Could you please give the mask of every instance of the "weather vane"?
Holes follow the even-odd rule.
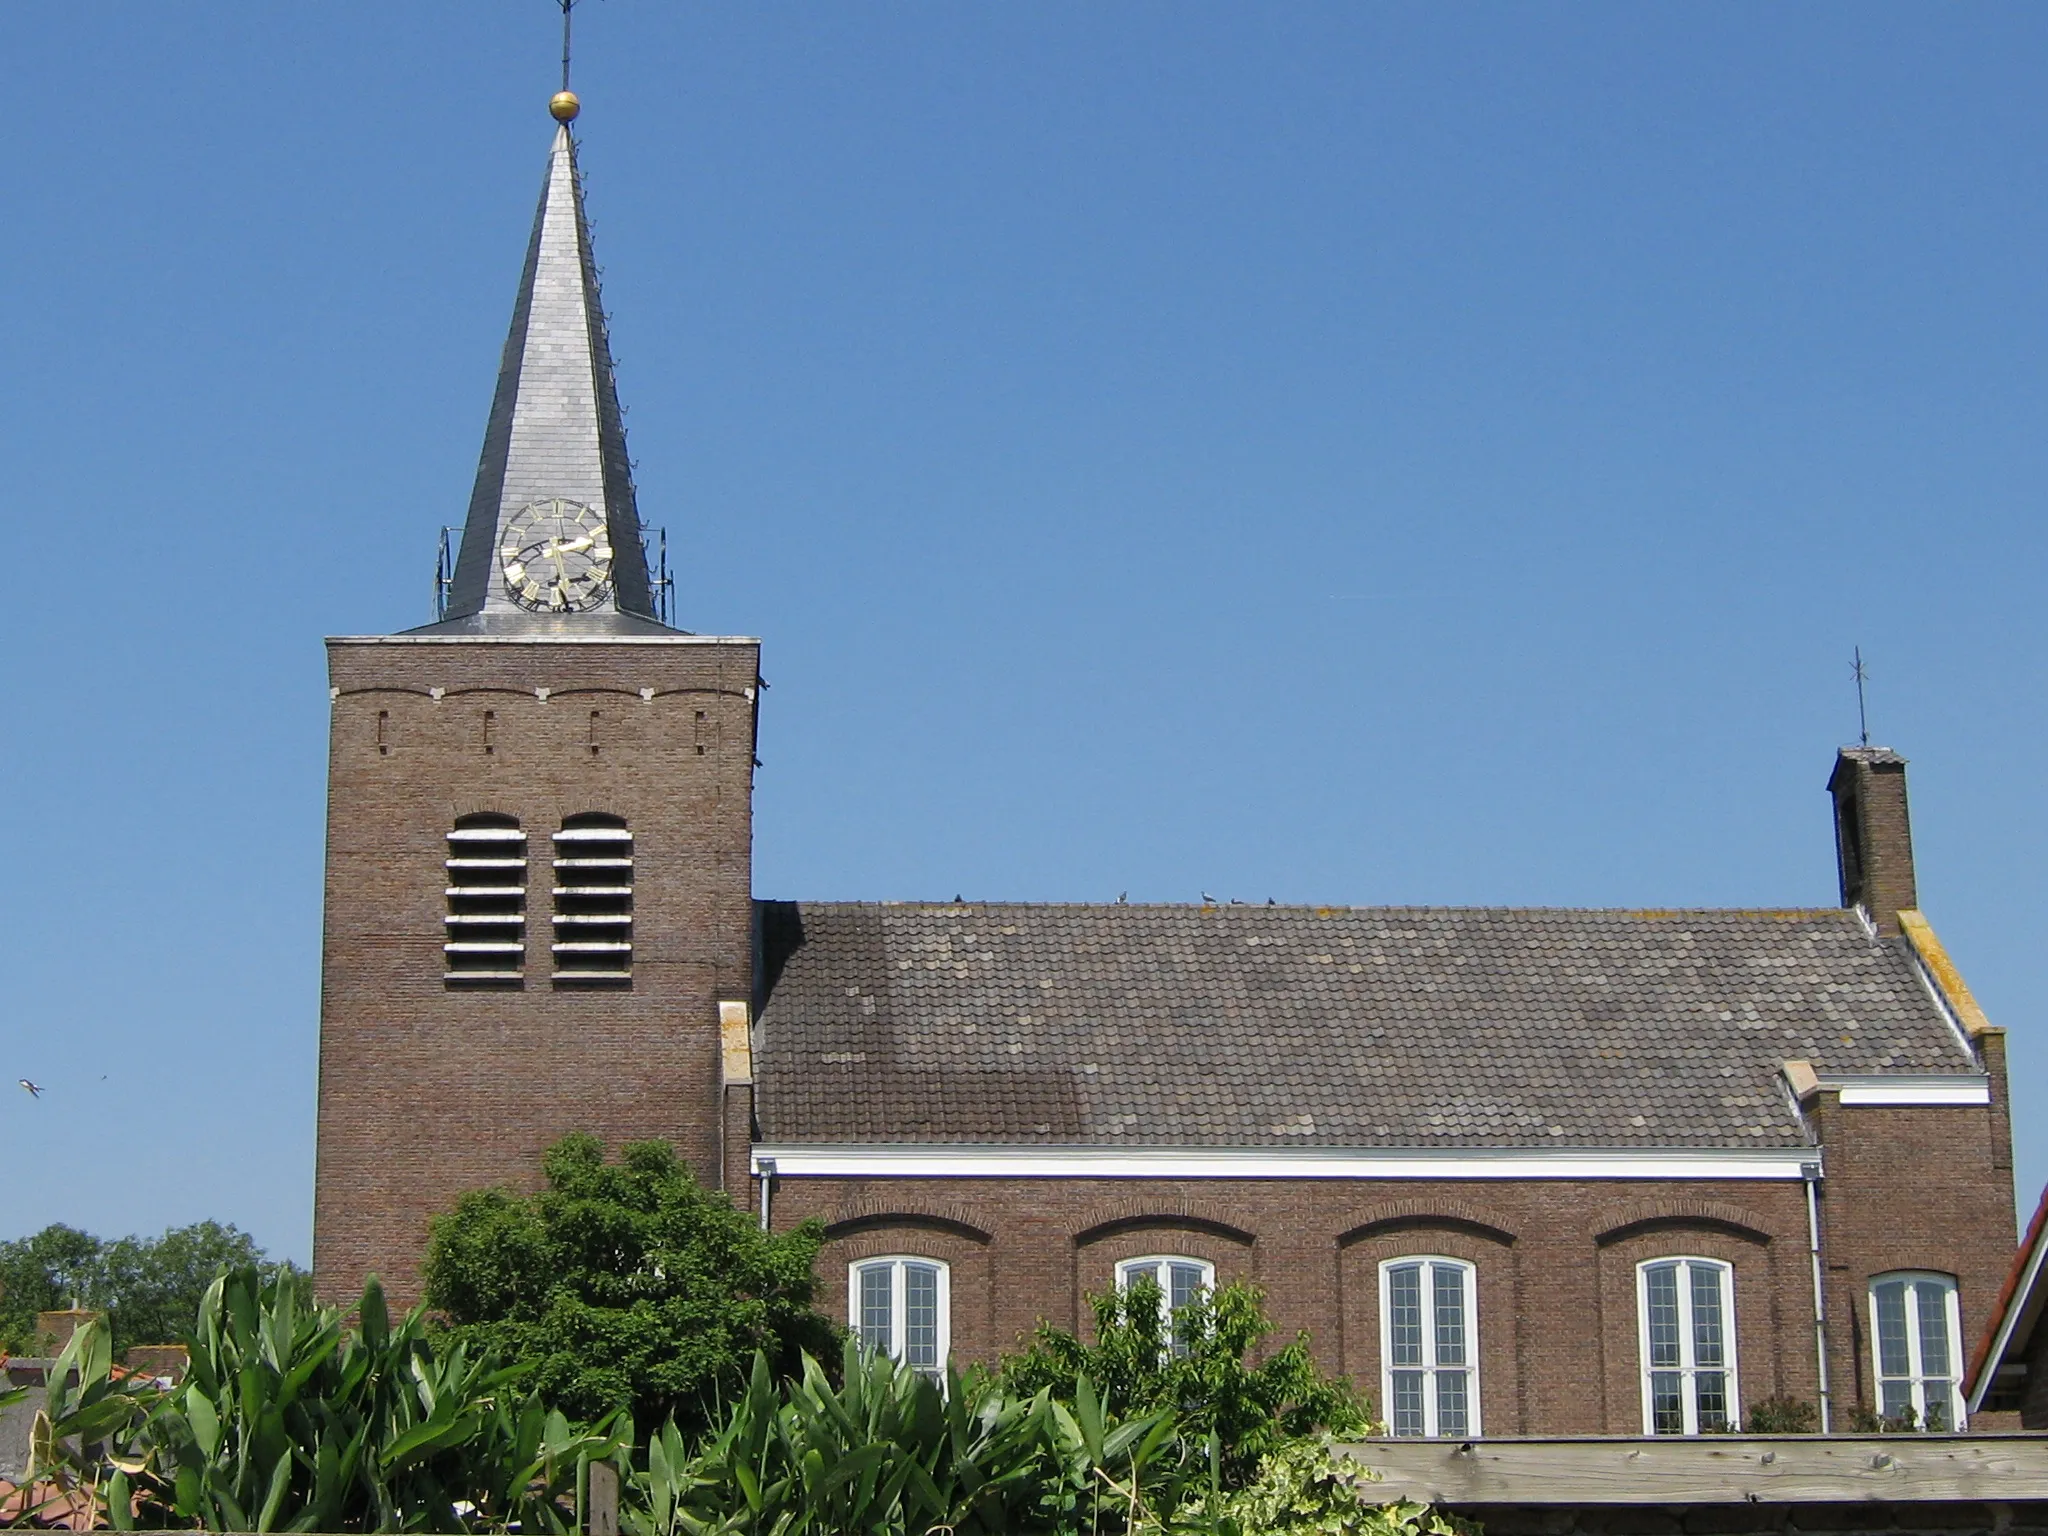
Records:
[[[1858,700],[1860,745],[1868,749],[1870,742],[1867,719],[1865,688],[1869,673],[1861,657],[1859,644],[1854,651],[1853,675],[1855,680]]]
[[[561,89],[550,101],[550,114],[565,125],[576,117],[581,105],[570,88],[572,25],[572,13],[579,0],[554,0],[561,12],[563,25],[562,34]]]

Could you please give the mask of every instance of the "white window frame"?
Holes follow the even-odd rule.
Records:
[[[1120,1294],[1129,1288],[1135,1270],[1147,1266],[1191,1266],[1199,1272],[1198,1293],[1212,1296],[1215,1290],[1216,1270],[1212,1262],[1185,1254],[1151,1254],[1120,1260],[1115,1267],[1115,1285]],[[1176,1354],[1185,1353],[1185,1346],[1174,1336],[1173,1315],[1177,1309],[1172,1302],[1171,1274],[1168,1270],[1168,1279],[1160,1285],[1161,1293],[1160,1308],[1162,1329],[1169,1341],[1169,1349]]]
[[[889,1341],[885,1349],[891,1360],[905,1361],[907,1320],[906,1298],[908,1266],[917,1265],[937,1271],[936,1361],[932,1366],[915,1368],[942,1382],[950,1359],[950,1267],[946,1261],[919,1254],[874,1255],[850,1261],[848,1268],[848,1326],[865,1347],[869,1347],[863,1328],[862,1303],[863,1275],[869,1271],[887,1267],[891,1276]]]
[[[1673,1373],[1674,1367],[1651,1365],[1649,1280],[1650,1270],[1672,1264],[1678,1267],[1677,1293],[1680,1364],[1675,1369],[1681,1380],[1682,1436],[1700,1435],[1696,1378],[1699,1373],[1719,1371],[1724,1377],[1727,1428],[1736,1429],[1741,1423],[1734,1267],[1729,1262],[1697,1255],[1673,1254],[1644,1259],[1636,1266],[1636,1278],[1640,1382],[1644,1435],[1656,1435],[1653,1376]],[[1700,1366],[1694,1324],[1692,1270],[1707,1269],[1719,1273],[1722,1316],[1722,1364]]]
[[[1439,1254],[1401,1255],[1382,1261],[1379,1267],[1380,1356],[1382,1367],[1382,1404],[1390,1436],[1401,1433],[1393,1428],[1394,1373],[1421,1372],[1423,1389],[1424,1438],[1437,1438],[1446,1433],[1441,1426],[1439,1410],[1439,1371],[1458,1370],[1466,1375],[1466,1425],[1447,1432],[1461,1439],[1481,1434],[1476,1283],[1476,1267],[1472,1262]],[[1421,1293],[1423,1358],[1420,1363],[1394,1363],[1392,1280],[1394,1270],[1417,1265],[1424,1271]],[[1462,1286],[1464,1362],[1440,1363],[1434,1265],[1458,1270]]]
[[[1890,1417],[1885,1408],[1884,1383],[1907,1380],[1918,1429],[1928,1429],[1927,1383],[1930,1375],[1924,1368],[1924,1340],[1920,1326],[1919,1287],[1936,1287],[1943,1295],[1943,1314],[1949,1355],[1947,1421],[1944,1432],[1960,1432],[1965,1426],[1965,1406],[1961,1391],[1961,1379],[1966,1362],[1962,1353],[1958,1285],[1955,1276],[1933,1271],[1904,1270],[1872,1275],[1867,1289],[1873,1380],[1880,1414]],[[1907,1340],[1910,1372],[1906,1378],[1884,1373],[1877,1293],[1880,1286],[1900,1282],[1906,1287]]]

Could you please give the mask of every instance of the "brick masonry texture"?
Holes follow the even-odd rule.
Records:
[[[316,1286],[342,1300],[379,1272],[401,1305],[414,1298],[429,1221],[475,1187],[536,1185],[542,1149],[569,1131],[672,1141],[703,1180],[752,1205],[749,1148],[762,1139],[1117,1144],[1740,1148],[1821,1146],[1831,1389],[1839,1415],[1872,1400],[1867,1285],[1889,1269],[1933,1270],[1959,1278],[1966,1343],[1982,1330],[2013,1247],[2011,1165],[2001,1037],[1966,1048],[1936,1012],[1897,941],[1872,941],[1852,914],[796,905],[752,900],[750,812],[759,647],[751,639],[534,637],[331,640],[332,726],[315,1239]],[[819,1305],[843,1316],[849,1263],[879,1253],[928,1255],[951,1265],[955,1359],[989,1360],[1045,1320],[1075,1328],[1124,1257],[1191,1254],[1264,1287],[1280,1339],[1307,1328],[1320,1359],[1381,1399],[1377,1267],[1391,1257],[1445,1254],[1477,1266],[1480,1407],[1488,1434],[1638,1433],[1642,1427],[1635,1270],[1647,1258],[1695,1254],[1731,1263],[1741,1399],[1816,1393],[1805,1195],[1798,1181],[950,1178],[781,1178],[773,1191],[774,1225],[824,1221]],[[556,989],[548,960],[551,835],[567,815],[623,815],[634,834],[634,972],[631,990]],[[473,811],[515,815],[528,835],[527,957],[522,988],[463,990],[443,982],[447,832]],[[1986,1107],[1845,1107],[1826,1089],[1798,1114],[1773,1074],[1791,1056],[1837,1071],[1986,1072],[1995,1100]],[[759,1003],[750,1082],[721,1080],[719,1003]]]
[[[1881,934],[1896,935],[1899,931],[1896,913],[1918,907],[1905,774],[1906,760],[1887,748],[1842,748],[1828,786],[1836,798],[1838,862],[1844,906],[1864,906]]]
[[[751,987],[750,812],[758,649],[753,641],[332,641],[328,648],[333,689],[314,1255],[316,1285],[326,1297],[349,1298],[375,1270],[402,1304],[414,1298],[428,1222],[470,1188],[536,1183],[539,1152],[568,1131],[590,1131],[607,1140],[669,1138],[708,1184],[721,1179],[717,1002],[747,996]],[[592,810],[624,815],[635,838],[635,949],[631,990],[558,990],[549,982],[550,838],[565,816]],[[527,976],[522,990],[452,990],[443,983],[446,836],[456,816],[487,811],[514,814],[528,833]]]
[[[1635,1270],[1644,1260],[1687,1254],[1732,1264],[1741,1402],[1783,1393],[1814,1401],[1817,1382],[1805,1189],[1797,1181],[1762,1181],[862,1179],[784,1177],[775,1183],[774,1226],[818,1218],[829,1234],[819,1265],[821,1306],[843,1308],[849,1263],[884,1253],[941,1258],[952,1267],[954,1358],[985,1361],[1016,1346],[1040,1318],[1085,1331],[1087,1295],[1112,1285],[1116,1261],[1149,1253],[1183,1253],[1213,1262],[1220,1282],[1242,1277],[1265,1289],[1278,1340],[1307,1328],[1320,1361],[1382,1401],[1377,1265],[1396,1256],[1445,1255],[1475,1264],[1483,1426],[1487,1434],[1633,1434],[1643,1432]],[[1897,1269],[1931,1270],[1958,1277],[1965,1345],[1985,1326],[2012,1247],[2011,1188],[1997,1119],[1984,1107],[1845,1108],[1822,1106],[1827,1166],[1821,1217],[1827,1279],[1831,1389],[1837,1415],[1874,1402],[1867,1301],[1871,1277]]]

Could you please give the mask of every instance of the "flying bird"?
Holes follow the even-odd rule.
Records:
[[[18,1079],[19,1086],[30,1093],[32,1097],[39,1098],[42,1090],[39,1085],[27,1079]]]

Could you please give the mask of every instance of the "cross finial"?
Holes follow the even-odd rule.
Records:
[[[557,121],[566,125],[578,115],[580,105],[578,99],[570,89],[571,41],[572,12],[579,0],[555,0],[562,14],[563,28],[561,89],[550,101],[550,113]]]
[[[1860,741],[1861,747],[1868,748],[1870,741],[1867,720],[1865,685],[1870,675],[1861,657],[1859,644],[1854,651],[1853,675],[1856,685],[1858,702]]]

